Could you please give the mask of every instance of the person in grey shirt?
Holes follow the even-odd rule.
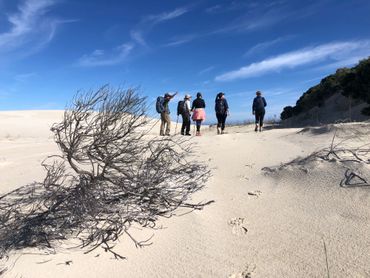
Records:
[[[177,93],[177,92],[173,95],[169,95],[171,94],[167,93],[164,95],[163,106],[162,110],[160,114],[161,116],[160,135],[163,136],[168,136],[170,135],[171,119],[170,115],[169,102]]]

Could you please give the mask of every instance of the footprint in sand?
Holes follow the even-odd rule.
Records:
[[[228,221],[228,225],[232,227],[232,233],[239,236],[247,234],[248,230],[245,226],[244,221],[245,223],[245,219],[243,218],[238,217],[236,218],[232,218]]]
[[[251,169],[254,167],[255,163],[251,163],[253,164],[246,164],[245,167],[247,167]]]
[[[245,175],[240,175],[238,176],[239,180],[244,180],[242,181],[247,180],[248,182],[249,178]]]
[[[253,196],[258,198],[262,193],[260,190],[254,190],[256,191],[252,191],[248,192],[248,194],[249,196]]]
[[[0,157],[0,168],[1,166],[5,166],[11,163],[8,161],[7,160],[5,157]]]
[[[251,278],[252,276],[252,274],[256,267],[255,266],[251,267],[247,266],[245,270],[244,271],[239,273],[235,273],[229,276],[228,278]]]

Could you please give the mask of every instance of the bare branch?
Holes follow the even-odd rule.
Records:
[[[56,142],[62,154],[47,158],[42,164],[47,173],[43,182],[24,186],[0,197],[0,257],[4,257],[12,250],[34,247],[53,251],[58,242],[71,238],[77,238],[81,241],[78,247],[87,249],[86,254],[99,247],[113,254],[115,258],[125,258],[113,251],[114,245],[121,235],[127,235],[138,247],[150,244],[148,241],[136,241],[129,231],[133,224],[155,229],[158,217],[171,217],[176,209],[182,207],[190,210],[201,209],[213,201],[193,204],[189,202],[192,194],[202,189],[211,174],[206,166],[191,159],[191,148],[187,140],[169,138],[159,139],[148,134],[150,119],[144,114],[147,109],[145,99],[139,96],[136,89],[114,90],[106,85],[95,92],[80,93],[73,99],[71,107],[65,110],[63,120],[52,127]]]

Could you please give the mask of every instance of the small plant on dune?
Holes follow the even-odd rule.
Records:
[[[94,92],[80,93],[74,98],[71,106],[64,112],[63,120],[52,127],[56,142],[62,153],[48,158],[43,163],[47,173],[43,182],[26,185],[0,197],[0,257],[4,258],[10,251],[30,247],[42,248],[52,251],[57,242],[73,238],[79,239],[79,247],[84,248],[86,253],[100,247],[113,254],[117,258],[125,258],[113,250],[114,245],[120,236],[126,234],[138,246],[149,245],[148,241],[139,242],[130,233],[130,226],[137,224],[143,227],[155,228],[159,217],[171,217],[179,207],[184,207],[193,210],[200,209],[212,202],[190,203],[189,199],[193,193],[202,189],[210,174],[206,166],[193,160],[188,160],[190,150],[188,142],[175,137],[162,139],[147,134],[152,122],[146,115],[147,108],[145,99],[139,96],[136,89],[115,89],[105,86]]]
[[[333,135],[329,147],[318,150],[305,157],[299,157],[289,162],[284,163],[276,167],[265,167],[261,170],[264,170],[266,174],[273,173],[288,167],[294,167],[308,173],[307,165],[315,161],[337,162],[337,165],[344,169],[344,175],[339,184],[342,187],[359,187],[370,186],[370,183],[365,176],[369,176],[370,156],[370,146],[368,139],[370,133],[370,129],[369,125],[365,123],[357,125],[347,125],[342,123],[338,123],[334,125],[326,126],[324,130],[325,132],[329,132],[333,131]],[[322,134],[321,130],[318,134]]]

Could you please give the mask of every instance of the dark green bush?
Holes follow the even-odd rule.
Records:
[[[370,58],[360,61],[358,65],[352,68],[342,68],[337,70],[336,73],[323,78],[319,84],[310,88],[299,98],[294,107],[289,106],[285,107],[281,114],[281,119],[284,120],[297,115],[301,113],[306,112],[316,106],[321,107],[325,105],[325,101],[332,96],[339,93],[347,97],[360,100],[370,104]],[[365,115],[370,115],[370,107],[365,109],[361,112]]]

